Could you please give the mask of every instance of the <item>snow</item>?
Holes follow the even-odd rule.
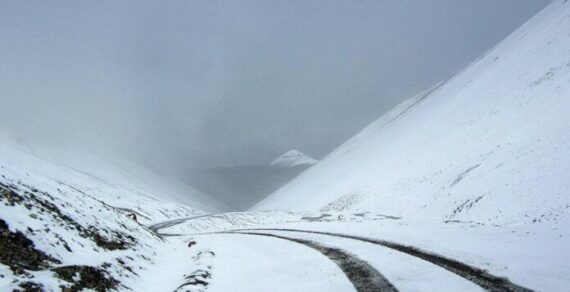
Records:
[[[186,242],[189,240],[185,238],[166,238],[167,244],[159,245],[155,251],[157,254],[155,262],[151,265],[146,270],[141,272],[141,277],[128,279],[123,283],[135,291],[175,291],[183,282],[183,276],[188,274],[197,269],[206,269],[211,263],[211,259],[199,262],[194,260],[200,252],[204,252],[207,250],[197,249],[192,249],[188,248]]]
[[[319,161],[295,149],[288,151],[271,162],[269,165],[273,167],[277,167],[286,168],[300,166],[308,166],[316,164]]]
[[[482,291],[481,288],[473,283],[467,281],[456,275],[451,275],[446,271],[442,269],[434,268],[433,264],[392,250],[379,248],[369,243],[360,242],[348,239],[331,238],[330,236],[304,234],[300,236],[295,233],[295,237],[322,242],[326,242],[329,246],[347,249],[361,258],[369,259],[369,263],[378,268],[380,272],[388,278],[397,287],[402,291]],[[270,233],[286,236],[292,236],[291,232],[272,232]]]
[[[561,227],[554,230],[540,225],[512,226],[507,229],[498,227],[467,223],[442,224],[433,221],[387,220],[375,221],[365,220],[361,222],[302,222],[264,226],[262,228],[282,227],[309,230],[328,231],[355,234],[388,240],[417,247],[449,257],[487,270],[496,275],[506,277],[516,283],[538,291],[564,291],[570,281],[570,277],[567,272],[570,268],[570,254],[567,252],[569,233]],[[386,269],[394,265],[403,264],[402,259],[395,262],[386,257],[384,263],[378,262],[378,268],[388,276]],[[394,269],[394,274],[388,279],[397,279],[408,270]],[[400,285],[418,285],[419,277],[415,279],[410,283],[400,283]],[[373,261],[380,255],[364,257]],[[332,242],[329,237],[326,242]],[[369,250],[375,252],[381,251]]]
[[[252,210],[315,210],[332,207],[355,210],[361,209],[399,216],[448,220],[474,221],[486,224],[526,224],[541,222],[549,224],[562,224],[568,217],[570,182],[568,178],[570,166],[570,70],[570,5],[557,0],[481,58],[451,79],[404,102],[338,148],[317,164],[255,206]]]
[[[34,247],[61,262],[56,266],[84,265],[105,268],[111,276],[120,279],[132,277],[152,262],[154,250],[163,244],[157,236],[153,234],[142,224],[201,214],[215,210],[220,204],[182,184],[159,176],[134,165],[128,165],[128,171],[95,155],[85,154],[73,158],[73,152],[60,152],[56,149],[34,148],[16,141],[8,136],[0,134],[0,218],[6,222],[11,232],[20,232],[34,243]],[[0,290],[9,290],[26,281],[41,283],[46,290],[59,290],[62,281],[55,278],[53,271],[43,270],[18,276],[0,263]],[[120,243],[119,249],[107,247],[102,243],[96,241],[97,237],[112,243]],[[131,219],[127,215],[136,213],[138,222]],[[11,199],[10,190],[18,197]],[[124,267],[131,267],[131,271]]]
[[[506,277],[517,284],[540,291],[559,291],[570,282],[570,278],[566,272],[570,267],[570,255],[566,251],[570,234],[562,227],[554,229],[543,225],[520,225],[507,228],[473,223],[444,223],[436,221],[421,221],[384,217],[380,214],[343,212],[305,213],[285,213],[259,212],[240,213],[236,212],[211,219],[201,218],[170,227],[160,231],[166,233],[189,234],[200,243],[218,253],[213,263],[213,284],[225,287],[248,287],[244,291],[252,290],[253,285],[274,291],[290,291],[290,286],[275,286],[273,278],[287,277],[284,271],[274,275],[272,265],[279,264],[281,268],[297,272],[299,266],[282,261],[281,252],[293,257],[299,257],[291,250],[291,243],[284,241],[282,248],[277,239],[252,236],[247,241],[246,236],[209,234],[209,232],[248,228],[284,228],[321,231],[327,231],[366,236],[413,246],[487,270],[497,276]],[[430,263],[372,244],[326,236],[289,232],[255,230],[261,232],[312,240],[349,251],[374,266],[402,291],[481,290],[471,284]],[[273,276],[258,276],[253,283],[236,285],[240,280],[247,279],[249,274],[267,275]],[[281,251],[274,257],[264,255],[273,252],[277,245]],[[229,276],[237,262],[240,270]],[[321,219],[307,221],[308,217]],[[327,262],[323,261],[314,266],[319,266]],[[317,216],[326,214],[331,216]]]
[[[249,212],[216,213],[225,206],[190,187],[152,172],[128,161],[109,160],[96,155],[64,148],[37,148],[0,133],[0,217],[9,227],[9,232],[21,234],[33,242],[35,248],[56,260],[49,267],[18,274],[2,262],[0,266],[0,290],[11,290],[28,281],[42,284],[45,291],[57,291],[72,284],[57,277],[53,269],[73,265],[84,265],[101,268],[121,283],[117,290],[157,291],[355,291],[350,278],[325,254],[300,243],[278,238],[227,232],[248,228],[282,228],[323,231],[365,236],[410,246],[482,269],[520,285],[540,291],[564,291],[570,282],[569,226],[570,148],[570,4],[557,0],[497,46],[457,75],[405,101],[338,148],[319,162],[296,150],[289,151],[270,164],[277,167],[312,166],[299,177],[258,204]],[[346,238],[279,230],[257,230],[257,232],[306,240],[340,249],[359,258],[381,273],[401,291],[481,291],[471,280],[418,257],[379,245]],[[119,248],[109,248],[109,243],[119,244]],[[137,221],[128,217],[137,214]]]
[[[225,234],[227,235],[212,235],[197,237],[202,243],[216,251],[216,264],[213,270],[214,280],[207,291],[347,291],[354,291],[352,285],[334,263],[330,262],[326,257],[307,247],[294,243],[279,239],[248,235]]]

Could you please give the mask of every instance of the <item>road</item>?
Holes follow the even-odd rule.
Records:
[[[513,283],[507,279],[493,275],[484,270],[444,256],[415,247],[375,238],[340,233],[286,228],[252,228],[250,229],[239,229],[198,234],[193,235],[202,238],[206,238],[210,235],[248,235],[254,237],[267,237],[302,245],[325,256],[337,266],[352,284],[356,291],[408,291],[413,290],[420,291],[431,290],[435,291],[448,290],[475,291],[479,290],[494,291],[525,292],[532,290]],[[151,230],[159,234],[161,230],[191,220],[219,215],[221,214],[210,214],[167,221],[149,226]]]

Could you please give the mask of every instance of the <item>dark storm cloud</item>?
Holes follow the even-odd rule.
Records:
[[[39,141],[62,139],[93,148],[119,150],[168,170],[185,167],[263,163],[290,148],[297,148],[318,157],[322,156],[403,99],[451,75],[498,42],[549,2],[536,0],[470,1],[259,1],[0,1],[0,99],[2,107],[1,126],[4,130]]]

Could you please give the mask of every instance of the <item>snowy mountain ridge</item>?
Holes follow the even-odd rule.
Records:
[[[520,224],[568,220],[570,182],[567,175],[570,171],[570,116],[567,111],[570,107],[570,5],[564,1],[556,1],[530,20],[493,49],[451,79],[401,104],[331,153],[317,165],[308,170],[255,206],[254,210],[274,209],[287,210],[371,209],[385,214],[442,220],[474,221],[491,224]]]
[[[270,161],[269,166],[276,167],[280,167],[285,168],[299,166],[308,166],[316,164],[319,161],[295,149],[293,149],[288,151],[271,162]]]

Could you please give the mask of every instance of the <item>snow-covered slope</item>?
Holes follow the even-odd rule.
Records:
[[[319,163],[254,207],[255,210],[272,209],[300,210],[321,209],[367,209],[397,216],[468,221],[498,224],[567,221],[570,208],[570,95],[570,2],[559,0],[551,4],[494,48],[451,79],[402,103],[334,151]]]
[[[25,289],[41,288],[50,291],[57,291],[62,287],[102,289],[130,286],[128,279],[133,279],[155,261],[156,252],[163,244],[162,240],[146,228],[143,224],[205,213],[204,210],[213,210],[220,204],[184,185],[161,177],[134,165],[128,165],[128,169],[108,162],[94,155],[72,155],[69,150],[62,151],[33,148],[20,143],[5,135],[0,135],[0,251],[0,290]]]
[[[315,165],[318,161],[303,153],[295,149],[288,151],[271,162],[269,165],[273,167],[282,167],[287,168],[285,167],[305,166]]]

